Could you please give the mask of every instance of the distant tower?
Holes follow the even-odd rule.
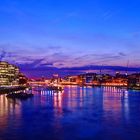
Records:
[[[103,65],[101,65],[100,70],[100,76],[102,73],[102,69]]]
[[[127,62],[126,71],[126,75],[128,75],[128,72],[129,60]]]

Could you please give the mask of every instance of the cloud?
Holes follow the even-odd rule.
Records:
[[[126,54],[122,52],[119,52],[119,55],[122,56],[126,56]]]
[[[7,51],[1,50],[0,53],[0,61],[1,61],[5,58],[7,53],[5,52]]]
[[[52,68],[56,68],[60,69],[63,68],[82,67],[89,65],[103,65],[122,66],[126,66],[126,64],[128,60],[128,55],[126,52],[122,51],[116,51],[112,53],[110,52],[105,53],[101,52],[94,52],[94,49],[92,52],[84,51],[85,52],[82,51],[78,53],[77,51],[75,52],[71,52],[70,48],[64,51],[63,46],[47,45],[45,47],[43,46],[35,46],[35,47],[28,45],[28,49],[27,47],[23,47],[23,45],[15,45],[15,47],[14,49],[14,45],[10,44],[6,44],[8,45],[0,45],[1,46],[5,46],[5,50],[4,47],[3,47],[1,55],[1,59],[17,65],[22,66],[23,69],[33,69],[40,68],[44,69],[49,67],[49,69]],[[132,65],[130,66],[138,66],[139,64],[138,60],[134,63],[132,59]]]
[[[12,49],[11,45],[8,44],[6,48],[6,46],[1,49],[0,58],[0,60],[8,61],[9,62],[18,65],[23,72],[27,75],[29,75],[40,76],[49,74],[58,73],[61,75],[65,75],[77,73],[77,74],[88,70],[98,70],[102,67],[103,70],[125,70],[127,56],[127,55],[129,55],[122,51],[120,51],[112,53],[101,53],[103,52],[95,53],[96,52],[92,53],[85,52],[81,53],[68,53],[63,51],[63,47],[61,46],[46,46],[45,48],[40,46],[33,49],[25,48],[21,47],[17,45],[16,48]],[[138,67],[136,68],[129,68],[129,70],[136,70],[136,71],[140,70],[139,59],[137,59],[132,67]]]

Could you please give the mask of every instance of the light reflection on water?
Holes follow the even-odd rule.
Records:
[[[140,140],[140,92],[136,91],[127,91],[119,89],[113,87],[93,88],[88,87],[66,86],[64,91],[56,93],[57,92],[42,90],[37,90],[33,88],[34,97],[30,99],[24,101],[7,99],[4,94],[0,96],[0,139],[5,140],[17,139],[18,140],[27,139],[25,138],[37,140],[42,139],[62,140],[81,139],[106,139],[110,140],[114,139],[123,140],[129,140],[133,139]]]

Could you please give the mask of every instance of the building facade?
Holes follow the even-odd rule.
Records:
[[[20,72],[18,67],[14,65],[9,64],[8,62],[4,62],[0,61],[0,86],[6,86],[19,85],[19,81],[21,73]]]

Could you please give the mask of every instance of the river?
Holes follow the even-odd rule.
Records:
[[[123,91],[114,87],[110,87],[94,88],[88,87],[66,86],[63,92],[56,93],[43,89],[38,91],[34,89],[33,90],[34,97],[26,100],[17,100],[7,99],[5,95],[0,95],[0,140],[51,140],[140,140],[140,91]]]

